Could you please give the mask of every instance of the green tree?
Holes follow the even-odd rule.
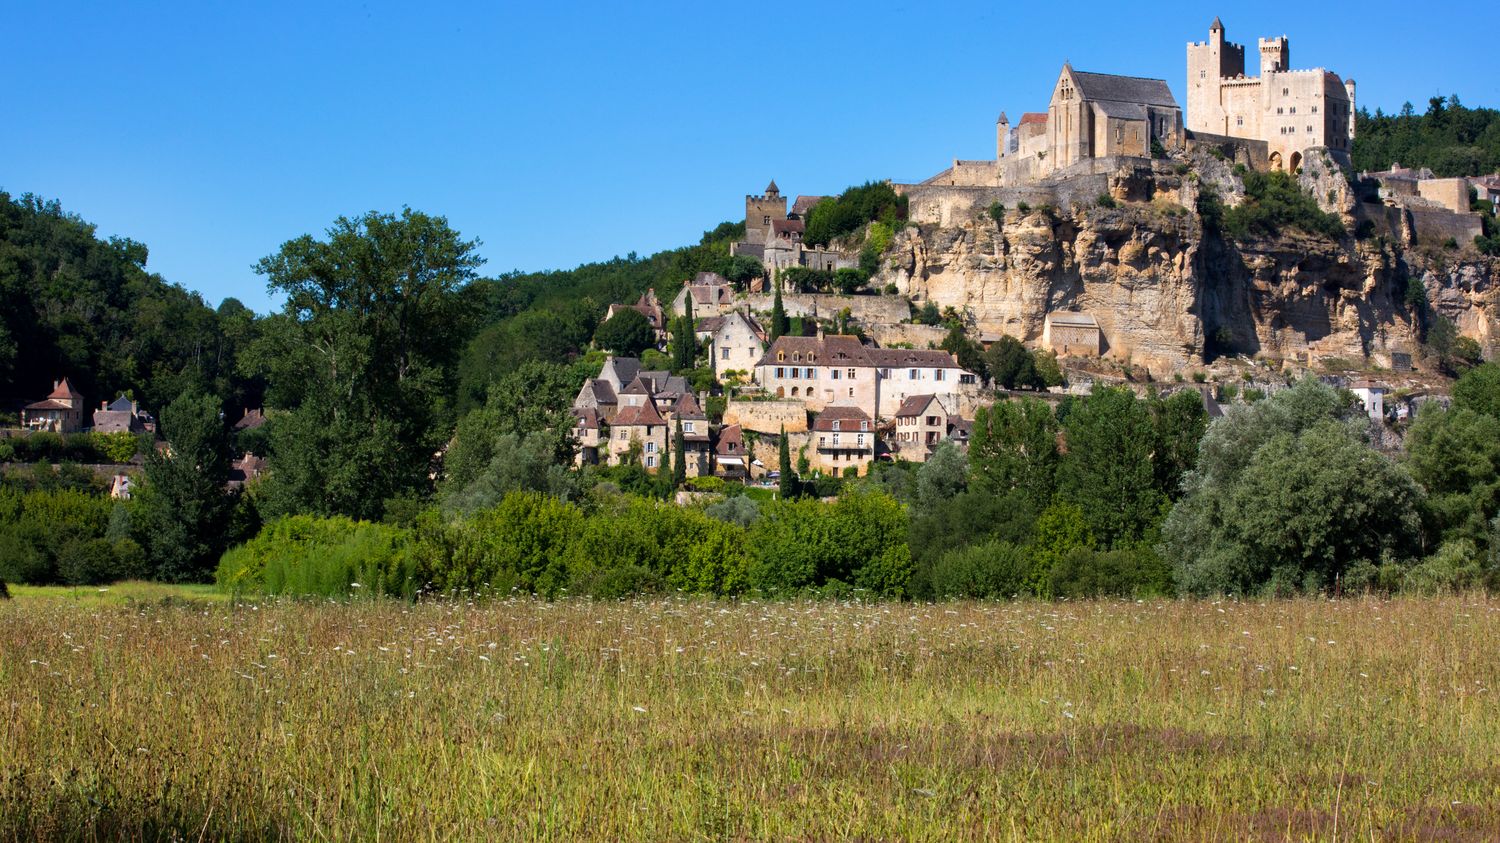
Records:
[[[1021,388],[1039,388],[1044,384],[1035,367],[1032,354],[1018,339],[1005,334],[984,353],[985,367],[997,386],[1010,390]]]
[[[792,470],[789,444],[784,425],[781,427],[778,460],[779,484],[779,493],[782,500],[797,496],[797,482]]]
[[[1447,410],[1429,404],[1418,416],[1407,437],[1407,467],[1413,478],[1426,490],[1425,511],[1434,530],[1445,540],[1468,540],[1483,548],[1490,543],[1490,521],[1500,514],[1500,418],[1477,412],[1455,397],[1455,407]]]
[[[773,343],[780,337],[786,335],[789,329],[789,322],[782,301],[782,286],[779,278],[776,283],[774,294],[769,337],[769,341]]]
[[[976,342],[968,337],[961,326],[953,325],[939,347],[955,355],[959,364],[962,368],[983,378],[989,377],[988,368],[982,347]]]
[[[674,488],[679,488],[686,482],[686,450],[685,437],[681,417],[675,419],[675,428],[672,446],[673,452],[672,475]]]
[[[1462,375],[1454,385],[1452,391],[1454,409],[1466,409],[1495,418],[1500,419],[1500,364],[1492,363],[1485,363],[1471,369]]]
[[[976,412],[970,449],[970,458],[976,482],[992,495],[1019,493],[1019,499],[1030,502],[1039,510],[1047,505],[1054,492],[1059,455],[1057,451],[1058,423],[1050,407],[1039,399],[1028,398],[1000,402]]]
[[[1066,450],[1057,470],[1057,496],[1077,506],[1082,510],[1094,537],[1106,548],[1130,545],[1148,537],[1162,516],[1165,499],[1156,485],[1153,452],[1155,433],[1147,405],[1128,390],[1112,388],[1098,389],[1075,404],[1062,424]]]
[[[306,512],[376,518],[389,498],[428,491],[432,457],[451,432],[457,363],[467,322],[458,290],[482,261],[475,253],[477,242],[464,240],[442,219],[404,208],[400,215],[374,213],[336,220],[324,241],[302,235],[256,265],[272,292],[287,296],[284,311],[268,320],[254,360],[271,384],[270,403],[285,410],[269,421],[271,448],[267,498],[272,512]]]
[[[646,316],[633,308],[623,308],[616,311],[615,315],[602,322],[595,332],[594,341],[599,348],[610,351],[620,356],[637,357],[646,349],[655,347],[655,334]]]
[[[170,581],[193,581],[207,579],[227,543],[226,528],[234,500],[225,491],[230,462],[229,439],[216,397],[188,392],[167,406],[160,418],[161,431],[167,442],[166,450],[152,450],[145,464],[145,479],[134,516],[155,578]]]
[[[1154,435],[1153,462],[1156,488],[1168,498],[1175,499],[1180,495],[1183,479],[1196,463],[1199,444],[1208,424],[1208,416],[1199,393],[1192,390],[1182,390],[1165,399],[1153,398],[1149,403]]]
[[[676,320],[672,341],[673,367],[679,374],[692,370],[695,365],[698,348],[697,344],[693,305],[693,298],[690,294],[685,297],[684,314]]]

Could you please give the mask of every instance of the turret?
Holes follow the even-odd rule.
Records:
[[[1005,157],[1007,152],[1010,129],[1008,119],[1006,114],[1003,110],[999,116],[996,126],[997,144],[997,160]]]
[[[1263,77],[1269,73],[1284,72],[1289,69],[1289,45],[1288,38],[1284,35],[1279,37],[1259,39],[1259,47],[1261,59],[1260,73]]]
[[[1355,80],[1351,79],[1345,80],[1344,84],[1349,102],[1349,112],[1347,116],[1347,133],[1348,139],[1352,142],[1355,137],[1355,115],[1357,107],[1356,102],[1356,91]]]

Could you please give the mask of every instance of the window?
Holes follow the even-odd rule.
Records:
[[[763,217],[763,226],[769,226],[771,218],[768,214]]]
[[[856,368],[847,368],[847,379],[856,379]]]
[[[914,380],[918,380],[919,378],[918,370],[914,368],[909,370],[909,379]]]
[[[861,421],[861,430],[868,430],[869,421]]]
[[[721,349],[721,360],[728,360],[730,357],[730,349],[727,347]]]
[[[864,434],[858,434],[856,444],[859,446],[863,446],[865,437]]]
[[[831,429],[837,432],[840,428],[840,421],[836,419],[831,422],[832,426]]]
[[[1290,107],[1288,113],[1291,114],[1296,114],[1296,108],[1297,107],[1294,106]]]
[[[934,381],[944,381],[944,370],[940,369],[934,369]]]
[[[685,433],[691,433],[695,432],[695,423],[692,421],[685,421],[683,428]]]
[[[777,358],[778,362],[784,362],[786,356],[784,351],[777,351]]]
[[[657,449],[656,442],[647,442],[645,447],[646,453],[655,453]]]
[[[1311,113],[1315,114],[1318,113],[1318,106],[1314,105],[1315,106],[1311,106]]]
[[[1289,95],[1289,89],[1287,88],[1283,88],[1282,95],[1285,96]]]
[[[840,378],[840,371],[837,369],[832,369],[830,375],[832,379],[836,380]]]
[[[1236,126],[1243,126],[1243,116],[1236,116]]]
[[[1295,126],[1290,126],[1287,130],[1289,134],[1295,133]]]
[[[619,432],[618,439],[625,442],[629,438],[627,430],[622,428]]]
[[[834,452],[831,459],[836,462],[839,461],[841,456],[839,452]]]
[[[1277,114],[1280,115],[1284,113],[1284,109],[1282,107],[1278,107],[1276,111]]]
[[[653,456],[648,456],[645,463],[647,468],[656,467],[656,458]]]
[[[848,388],[848,396],[852,398],[853,396],[854,398],[855,391],[853,387]]]
[[[832,442],[833,446],[837,447],[840,443],[840,434],[834,433],[832,437]]]
[[[1306,128],[1307,133],[1311,134],[1313,131],[1313,127],[1309,124]]]
[[[793,357],[793,362],[801,362],[801,354],[794,352]]]
[[[783,367],[776,367],[775,372],[775,377],[779,379],[784,377],[784,371],[785,371]]]
[[[1206,77],[1206,70],[1201,70],[1200,68],[1200,79],[1205,79]]]

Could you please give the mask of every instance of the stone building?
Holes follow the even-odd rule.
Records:
[[[671,313],[675,316],[683,316],[688,296],[692,297],[695,318],[720,314],[734,308],[734,289],[728,280],[715,272],[700,272],[683,287],[671,303]]]
[[[73,388],[67,377],[55,382],[52,392],[44,399],[27,405],[21,410],[21,427],[33,430],[41,430],[59,433],[72,433],[82,429],[83,395]]]
[[[1208,41],[1187,44],[1187,127],[1191,132],[1265,141],[1269,148],[1269,165],[1274,169],[1296,172],[1309,148],[1326,147],[1338,162],[1347,166],[1354,133],[1355,83],[1325,69],[1290,70],[1288,37],[1259,38],[1259,77],[1245,75],[1245,46],[1227,41],[1225,28],[1217,17],[1211,24]]]
[[[601,446],[606,444],[604,439],[608,431],[603,419],[597,409],[586,407],[575,407],[571,411],[576,420],[572,435],[575,446],[574,465],[595,464],[599,463]]]
[[[1061,356],[1099,357],[1103,351],[1103,336],[1097,321],[1091,314],[1074,312],[1053,311],[1047,314],[1044,321],[1042,345]]]
[[[695,397],[689,392],[679,397],[663,416],[669,427],[669,434],[675,442],[676,425],[680,422],[683,430],[686,475],[690,477],[705,476],[712,472],[711,455],[710,428],[708,419]]]
[[[637,453],[640,463],[648,472],[655,473],[665,465],[669,437],[667,424],[652,401],[646,401],[642,403],[621,407],[609,427],[607,454],[609,463],[613,465],[624,464],[631,459],[632,453]]]
[[[966,427],[956,410],[950,410],[938,396],[930,394],[919,394],[908,397],[894,415],[894,425],[887,443],[892,454],[901,459],[916,462],[925,462],[940,442],[954,437],[955,432]]]
[[[739,425],[727,425],[721,429],[714,450],[715,473],[719,476],[732,479],[745,479],[749,477],[749,458],[745,447],[743,431]]]
[[[146,430],[145,417],[140,413],[136,402],[124,396],[120,396],[113,402],[101,402],[100,409],[93,411],[93,431],[99,433],[138,433]]]
[[[822,410],[813,422],[812,445],[809,463],[812,468],[840,476],[851,468],[859,475],[867,473],[870,462],[874,459],[876,436],[873,420],[862,410],[853,406],[831,405]]]
[[[747,378],[752,376],[757,363],[765,353],[765,331],[748,312],[730,311],[721,320],[714,330],[711,340],[710,352],[715,378],[722,380],[727,372],[738,371],[746,373]]]
[[[813,337],[780,337],[756,365],[756,380],[770,395],[798,400],[815,412],[835,403],[859,408],[871,418],[890,417],[909,395],[918,393],[953,394],[978,389],[977,376],[961,368],[952,354],[937,350],[883,349],[866,347],[854,336],[833,335]]]
[[[754,257],[762,263],[770,280],[774,280],[781,270],[795,266],[831,271],[841,268],[852,268],[858,266],[857,255],[847,255],[829,248],[827,244],[804,244],[805,216],[824,196],[799,196],[791,212],[787,211],[787,201],[772,179],[763,194],[747,195],[745,199],[745,240],[730,244],[730,255]]]
[[[1047,147],[1044,170],[1053,171],[1067,167],[1086,159],[1116,156],[1151,157],[1153,140],[1166,150],[1181,147],[1183,135],[1182,112],[1164,80],[1076,71],[1066,62],[1054,87],[1047,115]]]

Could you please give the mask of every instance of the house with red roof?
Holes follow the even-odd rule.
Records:
[[[54,387],[47,397],[24,407],[21,414],[22,427],[32,430],[65,433],[79,432],[82,428],[84,396],[73,387],[67,377],[54,382]]]

